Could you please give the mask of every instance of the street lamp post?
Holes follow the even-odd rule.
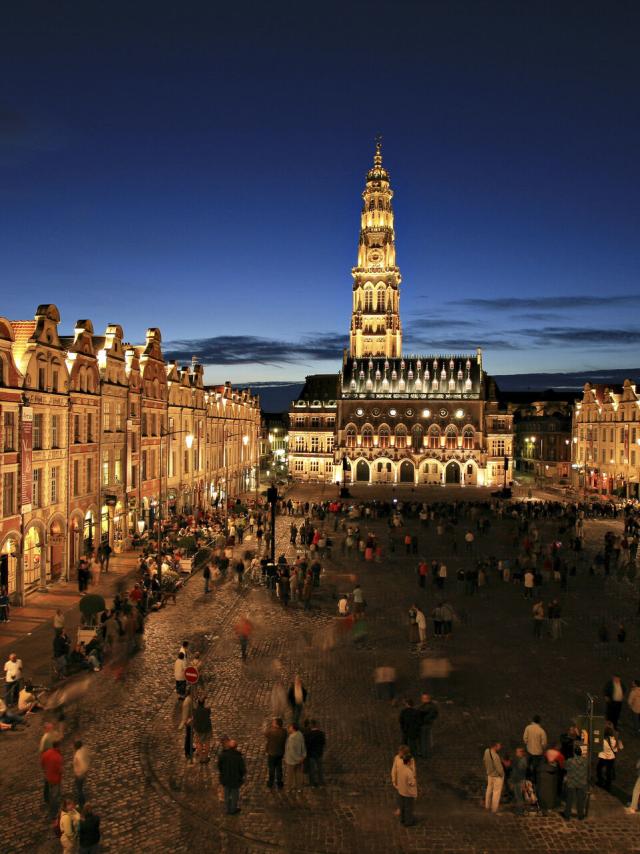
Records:
[[[278,499],[278,492],[277,487],[274,482],[268,489],[266,497],[271,507],[271,563],[275,565],[275,545],[276,523],[276,507]]]
[[[157,567],[158,579],[160,586],[162,581],[162,519],[163,497],[162,493],[163,477],[163,463],[162,456],[163,438],[185,434],[185,445],[188,450],[192,449],[194,437],[192,433],[187,430],[166,431],[162,426],[160,433],[159,458],[159,481],[158,525],[157,542]]]

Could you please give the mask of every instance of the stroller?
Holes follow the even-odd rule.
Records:
[[[534,783],[531,780],[527,779],[522,782],[522,793],[525,810],[535,811],[535,812],[540,813],[540,807]]]

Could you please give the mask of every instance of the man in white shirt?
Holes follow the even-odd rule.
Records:
[[[185,674],[187,665],[184,653],[180,652],[174,664],[174,674],[176,686],[176,692],[180,700],[184,699],[186,695],[186,679]]]
[[[419,639],[421,647],[424,647],[426,644],[426,639],[427,625],[425,616],[423,612],[414,604],[415,612],[415,618],[418,629],[419,635]]]
[[[76,797],[76,803],[81,810],[84,805],[86,800],[84,790],[86,779],[90,766],[90,758],[88,750],[82,741],[78,740],[74,742],[73,768]]]
[[[501,747],[501,742],[494,742],[491,746],[484,751],[483,762],[487,776],[487,785],[485,793],[485,809],[491,810],[494,814],[498,812],[504,781],[505,772],[503,764],[499,754]]]
[[[22,661],[18,659],[15,652],[11,652],[8,659],[4,664],[5,680],[5,700],[8,707],[17,703],[20,686],[20,682],[22,675]]]
[[[539,715],[534,715],[531,722],[525,729],[523,735],[523,739],[527,752],[529,763],[529,768],[536,783],[537,783],[538,770],[542,762],[544,753],[547,746],[547,736],[545,730],[540,726],[541,720]]]

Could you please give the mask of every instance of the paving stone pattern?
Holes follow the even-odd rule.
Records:
[[[231,581],[205,598],[201,577],[193,578],[176,602],[148,620],[145,649],[132,660],[121,683],[105,672],[95,676],[81,710],[81,735],[94,754],[88,792],[103,820],[105,852],[190,851],[259,854],[266,852],[394,852],[477,854],[481,852],[640,852],[640,818],[625,815],[620,801],[597,790],[590,820],[566,824],[559,816],[516,818],[506,806],[503,816],[488,816],[482,808],[482,750],[494,735],[513,747],[532,713],[539,711],[551,738],[560,733],[572,716],[583,710],[586,690],[598,693],[614,667],[629,682],[640,644],[634,619],[636,601],[616,595],[617,585],[581,576],[563,598],[566,623],[562,640],[532,639],[529,601],[523,599],[522,589],[493,581],[485,596],[468,598],[455,590],[454,571],[469,558],[463,544],[464,524],[457,529],[455,554],[449,541],[411,521],[408,528],[418,531],[421,555],[445,559],[450,570],[447,594],[462,618],[448,644],[431,638],[426,654],[409,648],[406,609],[415,599],[429,612],[438,598],[434,589],[418,590],[415,557],[398,552],[378,564],[344,560],[337,548],[310,614],[294,604],[285,610],[265,589],[253,587],[239,593]],[[184,760],[173,682],[173,661],[183,636],[202,651],[215,733],[236,737],[248,765],[248,780],[242,791],[240,816],[224,817],[219,800],[215,764],[190,766]],[[418,826],[402,829],[394,815],[394,794],[388,778],[391,762],[399,741],[398,707],[375,697],[372,674],[375,667],[387,663],[397,668],[400,694],[419,695],[422,658],[447,656],[455,669],[448,680],[431,680],[430,688],[440,705],[433,758],[418,763]],[[317,718],[327,734],[326,786],[297,796],[268,792],[262,728],[269,718],[271,690],[278,679],[286,684],[299,671],[310,691],[305,714]],[[42,799],[37,747],[41,724],[35,721],[28,732],[2,737],[0,849],[11,853],[59,851],[59,842],[49,835]],[[366,639],[359,646],[335,629],[335,591],[351,589],[356,574],[363,586],[368,604]],[[596,629],[604,613],[611,622],[624,617],[630,634],[624,652],[596,650]],[[475,555],[511,556],[514,524],[508,519],[476,542]],[[619,760],[619,789],[630,792],[640,741],[623,716],[625,749]],[[232,626],[245,613],[255,625],[247,664],[242,663]],[[289,517],[279,518],[278,552],[295,553],[288,543]],[[65,789],[71,792],[72,733],[65,740]],[[589,542],[594,546],[612,522],[588,523]],[[377,532],[387,545],[386,522],[359,523]],[[541,523],[543,538],[551,533],[551,523]],[[552,585],[542,595],[561,595]]]

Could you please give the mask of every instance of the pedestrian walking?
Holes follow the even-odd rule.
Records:
[[[203,571],[204,587],[204,593],[207,594],[210,592],[210,588],[211,576],[212,575],[211,570],[210,564],[207,563],[204,567]]]
[[[596,779],[597,785],[609,791],[615,775],[615,764],[617,755],[624,747],[611,722],[608,721],[605,725],[603,736],[601,749],[598,754],[598,758],[596,768]]]
[[[78,839],[78,833],[80,818],[80,814],[77,810],[72,800],[64,800],[59,818],[60,841],[63,852],[75,852]]]
[[[312,719],[305,728],[304,733],[305,744],[307,755],[307,765],[310,785],[315,788],[324,785],[323,760],[324,751],[326,746],[326,738],[325,734],[319,727],[316,721]]]
[[[425,588],[428,571],[428,563],[424,559],[419,563],[417,572],[419,587],[423,589]]]
[[[498,812],[505,778],[505,770],[499,754],[502,746],[499,741],[494,741],[489,748],[485,750],[483,758],[484,767],[487,777],[487,782],[484,806],[486,810],[490,810],[494,814]]]
[[[86,800],[84,788],[90,767],[90,758],[88,750],[81,740],[76,740],[74,744],[73,764],[74,784],[77,806],[82,809]]]
[[[187,685],[186,680],[185,673],[187,665],[184,652],[179,652],[177,658],[174,663],[174,672],[176,691],[177,696],[179,700],[184,700],[186,693],[186,689]]]
[[[532,569],[530,568],[525,571],[524,576],[524,594],[525,598],[533,598],[535,585],[535,575]]]
[[[606,719],[612,723],[614,728],[617,728],[626,691],[625,685],[618,674],[614,674],[604,687],[603,692],[606,703]]]
[[[184,731],[184,752],[186,761],[189,765],[193,763],[193,753],[194,749],[192,724],[193,722],[193,696],[190,687],[187,687],[181,710],[181,717],[178,729]]]
[[[640,680],[633,680],[631,689],[629,692],[627,699],[627,703],[631,711],[635,718],[635,725],[638,732],[640,733]]]
[[[524,795],[523,788],[526,780],[528,763],[525,747],[519,746],[515,749],[515,754],[510,766],[510,772],[508,778],[508,782],[514,799],[516,815],[524,815]]]
[[[640,758],[636,763],[636,780],[634,786],[630,803],[626,809],[627,812],[634,814],[638,812],[640,796]]]
[[[246,775],[246,767],[244,759],[234,739],[224,739],[223,747],[218,760],[219,782],[223,789],[226,815],[233,815],[240,812],[239,802],[240,790]]]
[[[84,590],[86,591],[90,577],[94,588],[98,586],[100,581],[101,573],[103,569],[103,564],[100,560],[99,555],[96,551],[92,558],[91,566],[88,565],[88,561],[82,559],[80,570],[82,573],[84,584]]]
[[[287,732],[283,726],[282,718],[274,717],[270,725],[265,731],[265,750],[267,757],[268,776],[267,787],[272,791],[274,786],[281,790],[284,784],[283,773],[283,760],[287,738]]]
[[[426,617],[420,608],[416,604],[412,607],[415,611],[415,619],[418,630],[419,640],[420,645],[423,649],[426,645],[427,627]]]
[[[9,613],[10,615],[10,600],[6,586],[0,586],[0,622],[10,622]]]
[[[246,661],[248,653],[248,648],[250,636],[253,628],[251,622],[246,617],[242,617],[235,626],[235,632],[240,645],[242,662]]]
[[[414,707],[414,701],[410,698],[406,698],[404,702],[404,707],[400,713],[399,720],[402,736],[403,743],[408,745],[410,753],[415,756],[419,756],[419,749],[418,749],[422,719],[421,713]]]
[[[292,715],[293,723],[299,726],[302,713],[308,694],[308,692],[302,681],[300,676],[296,674],[292,683],[289,688],[287,695],[288,703],[292,711]]]
[[[63,759],[60,750],[61,742],[57,739],[50,748],[41,753],[40,760],[41,766],[43,770],[45,782],[44,791],[50,819],[56,819],[58,815],[60,807],[61,789],[63,765]]]
[[[18,658],[16,652],[11,652],[7,660],[4,665],[5,681],[5,701],[8,706],[17,705],[23,666],[22,660]]]
[[[100,827],[100,816],[93,812],[92,806],[87,802],[81,812],[78,830],[78,836],[79,854],[98,854],[101,836]]]
[[[538,771],[543,759],[545,750],[547,746],[547,736],[545,731],[541,725],[541,717],[537,714],[532,717],[531,723],[527,725],[523,733],[523,741],[525,745],[528,758],[529,776],[537,786],[538,778]]]
[[[205,697],[198,697],[197,703],[193,712],[193,720],[192,724],[195,737],[195,744],[199,763],[209,763],[212,735],[211,709],[205,705]]]
[[[418,707],[418,711],[420,715],[420,739],[419,737],[420,756],[426,758],[430,755],[433,749],[433,741],[432,728],[438,716],[439,711],[437,706],[428,693],[421,694],[421,701]]]
[[[571,818],[573,806],[575,803],[578,820],[584,820],[586,807],[588,784],[588,756],[583,754],[580,744],[574,744],[574,755],[565,762],[565,807],[563,815],[568,822]]]
[[[414,805],[417,798],[417,783],[415,769],[412,765],[412,758],[410,754],[406,754],[402,757],[402,761],[397,770],[397,789],[400,805],[400,821],[402,825],[407,827],[415,825]]]
[[[301,791],[304,783],[303,775],[304,761],[306,757],[306,749],[304,737],[296,723],[291,723],[288,728],[288,734],[285,745],[285,750],[283,759],[286,770],[287,787],[292,792]]]
[[[537,600],[532,607],[533,629],[533,634],[535,639],[541,639],[545,616],[545,610],[543,601]]]
[[[415,776],[416,770],[415,760],[410,754],[408,746],[404,744],[399,746],[398,750],[393,760],[391,772],[391,781],[396,791],[397,802],[397,806],[394,811],[394,815],[401,816],[401,801],[400,794],[398,790],[398,773],[400,768],[404,763],[404,757],[408,755],[411,758],[409,764]]]
[[[53,626],[55,635],[60,634],[64,630],[65,624],[65,616],[62,610],[59,608],[57,608],[53,618]]]

